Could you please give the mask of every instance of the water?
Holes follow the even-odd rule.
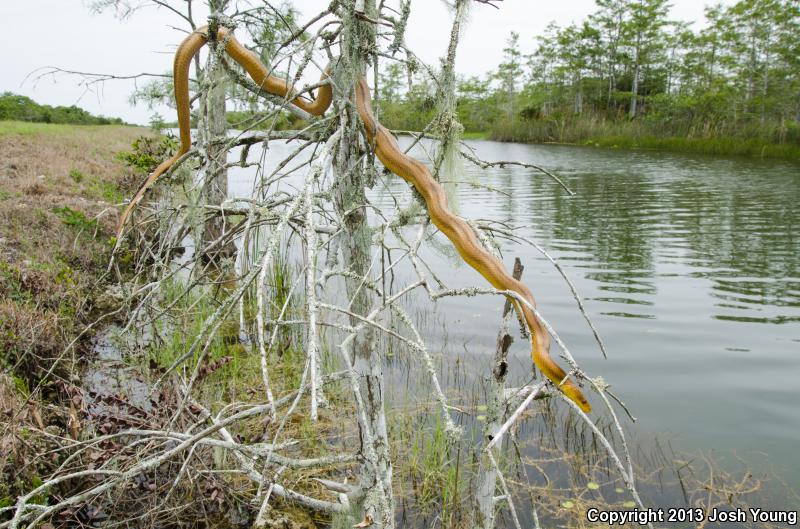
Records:
[[[94,432],[110,433],[111,425],[138,425],[154,411],[154,394],[149,380],[141,369],[127,365],[124,359],[125,354],[147,345],[150,340],[149,336],[135,336],[131,333],[122,334],[117,326],[111,325],[100,332],[93,340],[92,357],[82,375],[83,399],[83,410],[86,414],[85,427]]]
[[[467,164],[467,179],[505,191],[508,195],[462,184],[456,195],[462,216],[507,222],[521,227],[515,233],[540,243],[560,262],[576,286],[610,353],[605,361],[566,286],[553,266],[531,247],[500,241],[508,268],[518,256],[526,267],[523,278],[536,295],[542,314],[555,326],[587,373],[603,376],[639,419],[633,429],[637,434],[658,434],[680,450],[712,449],[756,461],[764,452],[773,468],[800,491],[800,459],[795,455],[800,438],[800,229],[800,164],[759,160],[469,141],[482,159],[527,161],[541,165],[559,175],[576,194],[573,198],[548,178],[529,169],[510,167],[482,170]],[[420,302],[416,309],[426,322],[425,338],[451,365],[455,358],[486,358],[485,373],[489,372],[502,302],[495,297]],[[430,247],[422,254],[450,287],[486,284],[474,271]],[[412,199],[406,182],[388,175],[370,192],[370,201],[390,212],[394,208],[391,194],[400,194],[407,205]],[[231,172],[232,195],[247,195],[252,190],[253,168]],[[524,340],[517,340],[513,351],[516,369],[530,364]],[[285,145],[273,142],[266,156],[277,163],[288,151]],[[254,148],[249,158],[254,162],[262,155]]]

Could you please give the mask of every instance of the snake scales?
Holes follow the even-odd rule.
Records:
[[[368,142],[374,146],[376,155],[385,167],[414,186],[425,201],[431,220],[453,244],[464,261],[477,271],[496,289],[514,292],[533,306],[535,301],[529,288],[508,274],[502,262],[482,246],[467,222],[449,210],[444,190],[423,163],[403,153],[391,132],[378,123],[372,111],[370,91],[366,79],[362,76],[354,89],[357,110],[365,126]],[[190,34],[177,49],[174,60],[174,87],[180,135],[180,146],[176,154],[159,165],[141,186],[121,216],[117,236],[121,236],[125,224],[133,210],[156,180],[191,148],[190,128],[189,69],[192,59],[208,40],[208,27],[202,27]],[[255,54],[246,48],[226,28],[219,28],[217,36],[218,42],[224,43],[227,54],[243,67],[256,84],[269,93],[290,99],[293,104],[311,115],[321,116],[332,102],[332,88],[330,84],[321,86],[314,100],[310,101],[294,95],[294,90],[283,80],[270,75],[268,69]],[[532,358],[537,367],[586,413],[591,410],[590,404],[575,383],[567,378],[567,374],[549,355],[549,335],[535,314],[525,305],[512,299],[516,309],[523,316],[531,330]]]

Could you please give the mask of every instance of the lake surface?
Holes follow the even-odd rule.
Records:
[[[609,351],[609,359],[604,360],[565,283],[552,265],[531,247],[500,241],[508,268],[518,256],[525,266],[523,279],[535,293],[542,314],[555,326],[589,376],[602,375],[639,419],[632,431],[666,437],[677,450],[712,449],[749,459],[765,453],[774,469],[800,490],[800,309],[800,165],[787,162],[475,141],[469,143],[483,160],[513,160],[538,164],[559,175],[577,195],[570,196],[547,177],[531,170],[512,167],[483,170],[466,163],[466,179],[505,191],[506,195],[462,183],[457,190],[458,209],[464,217],[504,221],[519,226],[516,233],[540,243],[559,261],[576,286]],[[461,354],[486,359],[485,376],[495,345],[502,302],[496,297],[480,296],[432,303],[422,300],[416,311],[431,349],[451,364]],[[429,246],[423,254],[451,287],[486,284],[473,270]],[[370,201],[390,212],[394,208],[393,194],[412,200],[408,185],[398,177],[385,176],[370,193]],[[231,172],[231,194],[247,196],[252,188],[253,169],[238,169]],[[517,339],[513,352],[517,369],[530,363],[524,340]],[[274,141],[267,152],[269,160],[279,161],[288,149]],[[249,158],[254,162],[263,154],[254,149]]]

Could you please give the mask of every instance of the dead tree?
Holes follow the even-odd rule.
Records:
[[[228,195],[227,147],[225,148],[228,131],[226,97],[228,78],[222,64],[224,53],[224,44],[212,38],[210,42],[210,52],[202,75],[208,89],[201,92],[198,128],[199,133],[198,144],[205,146],[206,162],[204,170],[204,195],[202,199],[205,204],[211,206],[220,206]],[[206,260],[218,262],[223,258],[233,257],[235,250],[234,242],[230,241],[220,244],[214,244],[224,235],[226,218],[224,215],[208,216],[203,223],[200,250]],[[209,21],[210,35],[215,35],[220,23],[225,21],[225,13],[230,0],[209,0],[211,15]]]
[[[296,89],[291,94],[310,97],[323,85],[333,86],[333,107],[317,118],[292,103],[295,99],[268,93],[227,60],[220,42],[211,41],[207,79],[199,83],[201,107],[211,114],[204,125],[204,137],[172,166],[158,184],[176,190],[167,202],[140,206],[138,223],[156,222],[164,228],[137,253],[139,275],[126,283],[131,313],[126,327],[150,327],[157,336],[169,325],[164,321],[186,301],[193,307],[211,299],[199,325],[176,356],[159,374],[158,388],[173,387],[175,396],[159,421],[83,439],[71,448],[76,460],[98,447],[115,446],[92,468],[63,468],[0,513],[11,517],[0,529],[33,525],[77,504],[127,490],[137,477],[173,464],[170,483],[194,482],[211,472],[240,476],[253,484],[241,494],[250,494],[255,527],[266,525],[275,497],[361,527],[393,528],[395,512],[382,358],[377,345],[379,337],[395,339],[418,362],[431,383],[436,409],[451,440],[461,436],[426,342],[401,302],[418,291],[432,301],[448,297],[497,296],[533,310],[555,341],[571,371],[594,389],[622,438],[621,453],[582,411],[547,380],[509,396],[503,390],[502,357],[496,363],[491,440],[486,439],[479,491],[474,494],[475,527],[492,528],[498,486],[518,526],[513,494],[492,452],[532,400],[545,393],[564,400],[597,437],[639,505],[630,458],[617,417],[602,381],[586,376],[545,316],[516,292],[479,286],[454,290],[432,272],[419,251],[435,233],[428,214],[408,190],[394,197],[395,208],[383,212],[369,202],[367,190],[374,182],[395,177],[380,170],[355,105],[354,86],[380,60],[413,61],[442,86],[439,133],[447,136],[445,155],[487,168],[492,165],[458,149],[453,94],[455,52],[467,1],[455,1],[456,14],[443,75],[417,58],[402,39],[411,3],[405,0],[398,10],[372,0],[340,0],[299,26],[270,4],[211,16],[210,25],[273,24],[283,27],[287,36],[275,45],[269,68]],[[198,386],[214,362],[210,358],[231,321],[240,329],[236,337],[258,363],[260,385],[246,401],[205,402]],[[327,412],[353,418],[356,446],[328,444],[326,456],[312,455],[287,433],[299,415],[310,417],[311,424]],[[228,135],[224,125],[223,77],[262,100],[259,117],[263,129]],[[203,249],[236,242],[236,272],[229,288],[212,292],[208,284],[218,280],[203,263]],[[224,169],[234,163],[253,169],[255,179],[252,197],[226,198]],[[189,204],[168,178],[190,160],[203,166],[207,178],[182,183],[205,199]],[[298,357],[291,388],[274,372],[282,354],[288,354],[279,336],[292,329]],[[469,225],[486,248],[496,236],[527,244],[507,226],[494,223]],[[196,251],[175,263],[173,250],[199,225],[215,226]],[[280,295],[271,279],[286,246],[297,271]],[[64,481],[81,483],[72,495],[43,506],[34,501],[46,489]],[[249,149],[259,145],[267,157],[274,142],[284,143],[287,151],[269,164],[249,161]],[[305,120],[302,129],[276,131],[276,125],[287,113]],[[347,389],[335,405],[323,397],[334,382]],[[393,271],[404,266],[412,278],[401,285],[391,282]],[[228,160],[225,153],[240,148],[238,160]],[[336,283],[343,284],[344,298],[336,294]],[[255,439],[240,433],[258,430]]]
[[[335,93],[334,107],[339,113],[339,126],[342,133],[335,151],[334,171],[338,184],[334,204],[342,226],[343,240],[341,247],[345,269],[353,276],[346,279],[348,297],[352,314],[350,324],[355,327],[368,315],[375,302],[375,297],[369,289],[363,288],[363,281],[372,281],[370,269],[373,234],[367,220],[367,201],[365,192],[374,170],[361,134],[361,123],[355,108],[355,87],[367,68],[368,52],[376,47],[376,28],[372,21],[377,19],[375,0],[362,1],[342,4],[340,56],[333,74],[333,85],[341,90]],[[364,521],[379,527],[390,528],[394,526],[394,499],[392,493],[392,469],[385,412],[382,366],[383,360],[376,349],[375,330],[372,326],[365,326],[353,335],[345,352],[358,380],[357,390],[363,403],[363,416],[359,421],[361,452],[364,459],[359,480],[363,502]]]

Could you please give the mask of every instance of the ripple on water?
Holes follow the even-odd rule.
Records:
[[[538,300],[542,313],[554,324],[591,374],[602,374],[640,417],[637,428],[681,432],[684,446],[741,450],[764,445],[776,458],[784,456],[797,441],[800,428],[800,384],[796,383],[800,365],[800,208],[800,167],[794,163],[642,152],[508,144],[482,141],[472,143],[480,156],[488,160],[518,160],[541,164],[561,176],[577,196],[571,197],[541,174],[514,167],[479,172],[468,165],[470,178],[507,192],[507,196],[471,186],[459,186],[458,203],[462,215],[505,221],[520,225],[518,234],[536,241],[558,258],[580,292],[609,348],[610,361],[602,361],[569,291],[551,265],[532,248],[501,241],[507,265],[520,256],[526,267],[524,276]],[[459,358],[466,350],[479,355],[493,351],[500,301],[480,296],[465,300],[437,302],[436,321],[423,335],[450,358]],[[424,253],[434,272],[454,285],[483,283],[477,274],[432,250]],[[388,176],[368,195],[372,203],[390,212],[396,206],[388,191],[400,194],[404,205],[413,197],[404,181]],[[231,192],[245,197],[252,188],[253,174],[237,173]],[[789,474],[800,478],[800,457],[783,459]],[[282,160],[281,144],[272,142],[270,160]],[[420,298],[420,312],[429,314],[432,305]],[[529,353],[522,346],[514,350],[521,358]],[[766,379],[773,389],[757,385]],[[256,148],[249,156],[257,160]]]

